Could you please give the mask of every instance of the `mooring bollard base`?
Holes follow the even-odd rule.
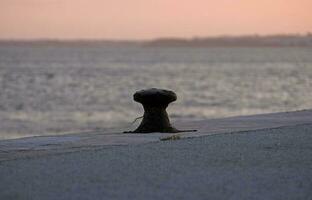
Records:
[[[176,128],[176,132],[168,131],[157,131],[149,132],[151,131],[147,132],[143,132],[129,131],[124,131],[123,133],[139,134],[143,134],[154,133],[175,133],[190,132],[194,132],[198,131],[194,129],[192,130],[177,130]]]
[[[181,131],[173,127],[161,128],[155,127],[155,128],[147,126],[148,127],[140,127],[130,133],[150,133],[154,132],[167,133],[176,133],[181,132]]]

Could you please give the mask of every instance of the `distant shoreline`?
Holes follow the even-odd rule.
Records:
[[[0,39],[0,45],[46,45],[76,45],[81,46],[88,45],[110,46],[114,47],[123,46],[154,47],[312,47],[312,33],[305,34],[307,35],[293,34],[265,35],[254,35],[232,36],[222,36],[206,37],[184,38],[160,38],[148,40],[123,40],[89,39],[28,39]]]
[[[275,35],[261,36],[257,35],[237,36],[225,36],[213,37],[199,38],[185,39],[169,38],[157,39],[146,43],[147,46],[156,47],[169,47],[167,46],[176,47],[312,47],[312,34],[308,34],[306,35]]]

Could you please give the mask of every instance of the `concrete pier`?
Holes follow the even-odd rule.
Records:
[[[178,133],[180,140],[171,140],[161,141],[161,138],[168,137],[176,134],[157,133],[145,134],[123,134],[121,129],[104,132],[81,133],[61,136],[35,137],[0,141],[0,199],[275,199],[308,199],[312,197],[312,110],[278,113],[197,121],[175,122],[178,126],[187,129],[198,129],[198,132]]]

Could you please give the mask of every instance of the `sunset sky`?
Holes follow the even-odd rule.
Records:
[[[161,37],[184,37],[226,35],[290,33],[304,33],[312,31],[312,0],[0,0],[0,39],[15,39],[19,38],[26,39],[50,38],[67,39],[84,39],[88,38],[103,39],[147,39]]]

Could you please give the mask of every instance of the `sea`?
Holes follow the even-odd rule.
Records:
[[[178,95],[177,101],[169,105],[167,110],[172,121],[198,120],[265,113],[293,111],[312,108],[312,48],[304,47],[201,47],[155,47],[135,45],[115,45],[97,44],[96,42],[82,43],[65,42],[33,43],[6,42],[0,44],[0,140],[34,136],[99,131],[117,128],[126,129],[133,126],[133,120],[143,115],[143,109],[141,105],[133,100],[133,95],[136,91],[149,88],[160,88],[172,90]],[[139,125],[139,118],[134,125]]]

